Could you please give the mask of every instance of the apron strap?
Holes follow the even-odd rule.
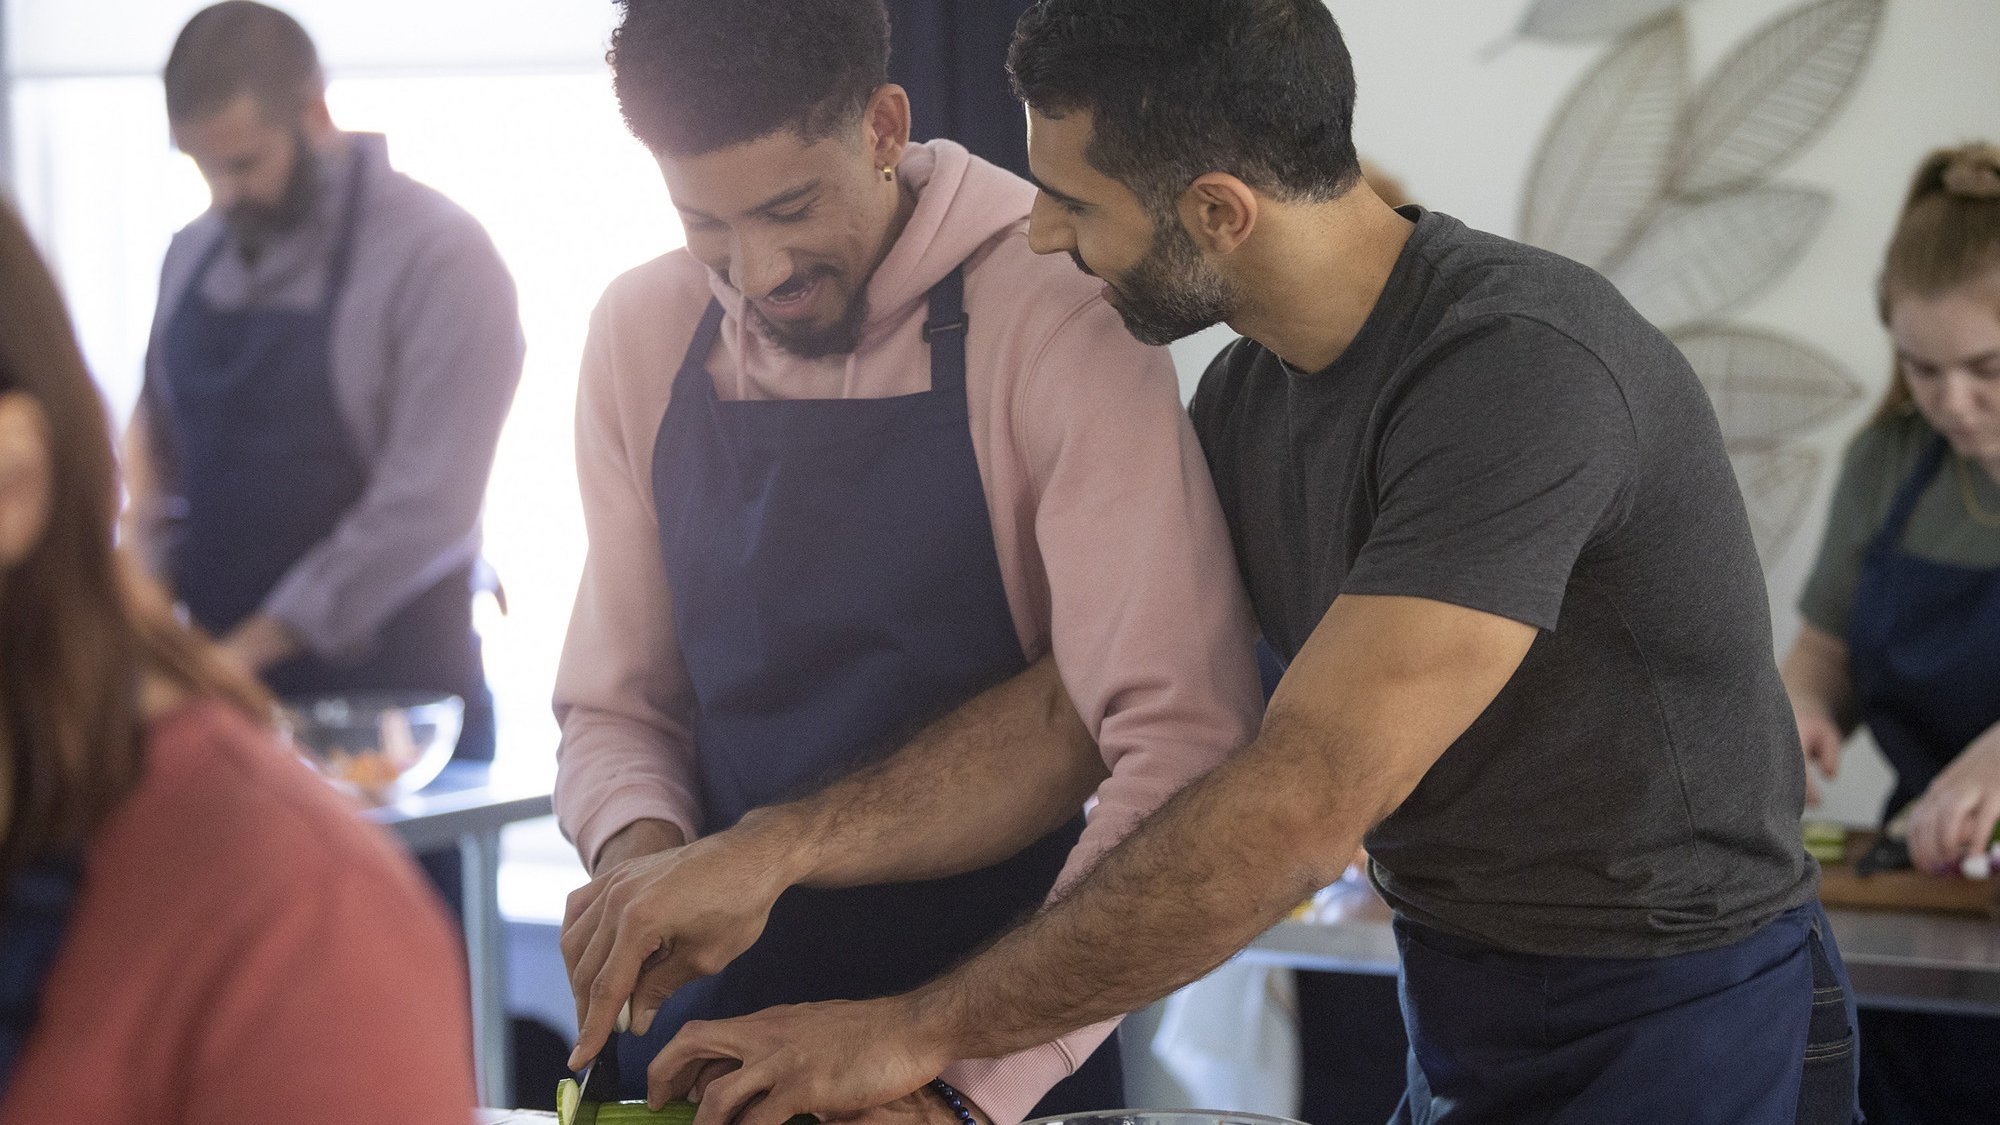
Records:
[[[336,233],[332,256],[329,260],[320,306],[321,315],[329,321],[348,278],[364,192],[365,158],[359,151],[355,151],[340,225]],[[227,224],[199,259],[182,300],[198,295],[201,286],[229,241]]]
[[[186,300],[191,296],[198,296],[200,288],[214,264],[228,244],[229,238],[229,231],[225,222],[224,228],[213,241],[200,259],[191,275],[191,279],[182,300]]]
[[[1908,478],[1901,485],[1877,538],[1877,549],[1892,550],[1900,543],[1906,526],[1923,492],[1940,469],[1948,448],[1947,440],[1942,435],[1935,437]]]
[[[967,365],[965,340],[970,321],[963,306],[964,289],[962,267],[956,268],[928,292],[927,320],[922,329],[922,338],[932,349],[932,390],[961,389],[965,386]],[[726,311],[719,301],[711,298],[686,351],[681,374],[685,376],[695,370],[705,371],[706,360],[716,343]]]
[[[705,373],[708,357],[716,344],[725,315],[725,310],[720,301],[711,298],[692,338],[684,358],[682,372],[697,371]],[[705,382],[712,388],[714,380],[710,379]],[[674,392],[681,393],[678,385]]]
[[[928,292],[928,318],[922,330],[922,338],[931,348],[932,388],[933,392],[949,389],[963,390],[966,380],[966,339],[970,320],[964,309],[964,284],[962,267],[956,267]]]

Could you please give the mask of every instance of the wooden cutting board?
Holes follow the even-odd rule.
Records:
[[[1846,841],[1846,861],[1840,864],[1822,864],[1821,902],[1828,906],[1932,911],[2000,918],[2000,879],[1973,880],[1954,876],[1935,875],[1914,870],[1878,872],[1864,877],[1856,874],[1852,865],[1873,846],[1875,832],[1850,831]]]

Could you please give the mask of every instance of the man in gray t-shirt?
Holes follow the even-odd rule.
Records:
[[[1160,344],[1224,320],[1245,336],[1210,367],[1191,410],[1268,640],[1287,662],[1256,740],[1147,820],[1059,900],[953,972],[903,998],[768,1012],[684,1032],[654,1063],[670,1097],[724,1058],[742,1066],[707,1086],[697,1124],[775,1125],[786,1113],[860,1110],[917,1087],[949,1059],[996,1057],[1150,1001],[1212,968],[1341,871],[1364,834],[1395,919],[1409,1055],[1399,1123],[1638,1121],[1842,1125],[1855,1119],[1853,1007],[1796,830],[1804,793],[1801,755],[1772,654],[1768,608],[1744,506],[1702,387],[1670,343],[1589,269],[1419,210],[1392,211],[1361,181],[1352,142],[1353,68],[1323,0],[1039,0],[1021,20],[1009,65],[1028,111],[1030,167],[1041,184],[1029,241],[1094,273],[1136,337]]]
[[[1650,957],[1732,943],[1813,896],[1816,871],[1798,842],[1803,780],[1791,714],[1773,659],[1768,607],[1750,529],[1708,397],[1680,354],[1597,274],[1557,256],[1471,230],[1445,215],[1406,210],[1416,223],[1370,316],[1332,365],[1299,374],[1256,340],[1240,339],[1212,363],[1191,406],[1266,639],[1287,660],[1301,649],[1337,596],[1397,594],[1471,608],[1535,627],[1536,640],[1504,688],[1367,840],[1377,884],[1405,917],[1506,950],[1608,957]]]

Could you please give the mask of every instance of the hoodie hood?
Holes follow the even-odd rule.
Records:
[[[725,328],[744,367],[854,364],[921,310],[929,290],[988,243],[1026,221],[1036,190],[1027,181],[974,155],[955,141],[933,140],[908,147],[897,173],[918,195],[913,214],[866,286],[867,313],[854,354],[809,361],[788,354],[757,332],[743,315],[743,296],[721,276],[709,270],[709,288],[728,314]]]

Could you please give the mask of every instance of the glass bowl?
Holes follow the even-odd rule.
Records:
[[[300,753],[317,772],[344,791],[374,804],[388,803],[421,789],[435,779],[453,754],[463,721],[463,701],[456,695],[432,692],[385,691],[348,693],[285,700],[282,705],[283,719]]]

